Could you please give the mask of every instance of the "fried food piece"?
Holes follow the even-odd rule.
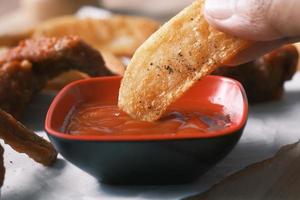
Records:
[[[150,121],[157,120],[165,111],[169,105],[177,99],[197,81],[214,70],[219,66],[223,64],[239,52],[249,46],[250,42],[233,37],[219,31],[210,26],[206,21],[203,14],[203,10],[204,0],[196,0],[193,4],[185,9],[164,25],[145,42],[135,53],[125,73],[121,86],[119,94],[119,107],[135,119]]]
[[[0,187],[2,187],[4,181],[5,175],[4,159],[4,150],[2,146],[0,144]]]
[[[295,45],[299,53],[300,49],[300,43],[296,43],[293,45]],[[298,60],[298,69],[296,69],[300,71],[300,62]]]
[[[59,38],[53,37],[43,37],[21,41],[17,47],[11,49],[4,55],[0,59],[0,64],[7,62],[16,61],[23,62],[21,61],[27,60],[33,64],[33,70],[37,73],[41,73],[42,76],[52,77],[57,75],[57,71],[64,71],[72,69],[82,70],[89,74],[93,76],[103,75],[107,75],[112,74],[104,66],[104,62],[101,55],[94,49],[84,42],[77,36],[67,36]]]
[[[285,81],[290,80],[293,76],[297,70],[298,56],[299,58],[298,52],[295,46],[291,45],[287,45],[264,56],[254,61],[235,67],[227,67],[219,68],[212,74],[220,75],[232,78],[237,80],[242,83],[244,87],[248,97],[249,102],[252,103],[267,102],[265,101],[277,100],[281,98],[284,90],[283,86]]]
[[[100,51],[105,50],[117,56],[132,56],[136,49],[155,31],[159,28],[159,23],[153,20],[141,17],[115,15],[105,19],[99,19],[87,18],[81,19],[74,16],[67,16],[55,18],[47,21],[38,26],[33,33],[33,37],[39,37],[43,36],[54,37],[60,37],[70,35],[77,35],[90,45]]]
[[[22,41],[18,46],[7,51],[0,59],[0,108],[18,118],[34,94],[41,90],[46,85],[47,81],[64,72],[74,69],[84,72],[91,76],[111,75],[110,71],[105,67],[103,59],[97,50],[93,49],[77,37],[69,36],[70,37],[56,38],[41,38]]]
[[[32,131],[23,126],[21,123],[16,120],[9,114],[5,112],[0,109],[0,138],[4,140],[5,143],[10,145],[13,149],[21,153],[25,153],[35,161],[47,166],[52,165],[56,159],[57,153],[53,146],[47,141],[41,137],[38,136]]]

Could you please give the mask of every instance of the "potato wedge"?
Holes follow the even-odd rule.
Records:
[[[44,89],[47,90],[53,91],[60,90],[64,87],[70,83],[75,81],[84,79],[89,78],[91,77],[85,73],[81,72],[77,70],[71,70],[66,72],[65,72],[59,75],[53,79],[47,82],[47,84]]]
[[[136,119],[146,121],[153,121],[158,119],[166,110],[168,106],[178,98],[198,80],[211,72],[218,66],[222,65],[239,52],[251,44],[251,42],[233,37],[219,31],[210,26],[206,21],[203,14],[203,10],[204,0],[196,0],[193,4],[182,11],[163,26],[140,46],[134,55],[126,71],[120,88],[118,105],[123,110]]]
[[[61,74],[48,82],[45,88],[47,90],[59,90],[61,89],[68,84],[74,81],[83,79],[88,78],[91,76],[76,70],[72,70]],[[101,54],[104,60],[106,66],[111,73],[118,75],[123,75],[125,70],[125,66],[124,65],[119,58],[118,58],[111,53],[107,51],[101,51]],[[0,50],[0,55],[1,53],[1,48]]]
[[[105,50],[101,50],[100,52],[104,60],[106,66],[109,70],[110,71],[114,74],[119,75],[123,75],[125,71],[125,67],[120,58],[116,57],[115,55],[110,52]]]
[[[296,43],[295,45],[297,48],[300,55],[300,43]],[[299,58],[298,65],[298,69],[300,72],[300,60]]]
[[[18,44],[20,41],[28,38],[31,37],[33,30],[27,30],[29,31],[25,31],[13,34],[0,34],[0,47],[10,47],[18,45]]]

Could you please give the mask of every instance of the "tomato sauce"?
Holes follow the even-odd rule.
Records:
[[[187,133],[208,134],[211,132],[223,129],[232,125],[229,114],[226,113],[221,105],[214,104],[210,104],[208,109],[206,106],[196,106],[188,103],[183,107],[171,107],[161,119],[155,122],[150,122],[138,121],[133,119],[125,113],[118,109],[117,105],[104,105],[100,103],[81,103],[72,109],[66,119],[63,127],[63,131],[69,134],[76,135],[123,134],[183,134]]]

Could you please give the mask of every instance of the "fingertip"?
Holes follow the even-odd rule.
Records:
[[[257,42],[254,43],[248,48],[236,55],[233,59],[226,63],[224,64],[227,66],[235,66],[249,62],[258,58],[280,47],[285,44],[288,44],[300,38],[290,38],[288,39],[282,39],[273,41]]]
[[[230,18],[233,14],[234,8],[230,2],[231,1],[225,0],[206,0],[204,7],[204,12],[206,16],[208,16],[212,19],[220,20],[222,19],[226,19]]]
[[[207,22],[214,27],[220,30],[224,30],[223,29],[222,21],[231,17],[232,15],[232,10],[225,4],[228,4],[228,1],[220,0],[207,0],[205,1],[204,10],[204,16]]]

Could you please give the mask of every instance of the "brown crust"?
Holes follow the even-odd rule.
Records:
[[[211,72],[217,67],[221,65],[230,59],[239,52],[250,45],[249,41],[242,40],[218,31],[209,25],[204,18],[203,11],[204,0],[196,0],[193,4],[182,11],[163,26],[146,41],[135,53],[125,73],[121,86],[119,96],[119,107],[134,118],[147,121],[153,121],[159,118],[164,112],[170,104],[178,98],[198,80]]]
[[[1,110],[0,111],[0,138],[3,139],[5,143],[10,145],[13,149],[21,153],[25,153],[35,161],[47,166],[52,165],[56,159],[57,153],[52,144],[47,141],[22,125],[21,123],[16,120],[9,114]]]
[[[82,19],[72,16],[65,16],[49,20],[38,26],[33,33],[33,37],[47,36],[50,37],[59,37],[69,35],[77,35],[90,45],[99,50],[106,50],[117,56],[132,56],[135,51],[152,33],[158,29],[159,23],[153,20],[141,17],[129,16],[115,15],[106,19],[96,19],[88,18]]]
[[[2,146],[0,144],[0,187],[2,187],[4,180],[5,176],[5,172],[4,159],[4,150]]]

